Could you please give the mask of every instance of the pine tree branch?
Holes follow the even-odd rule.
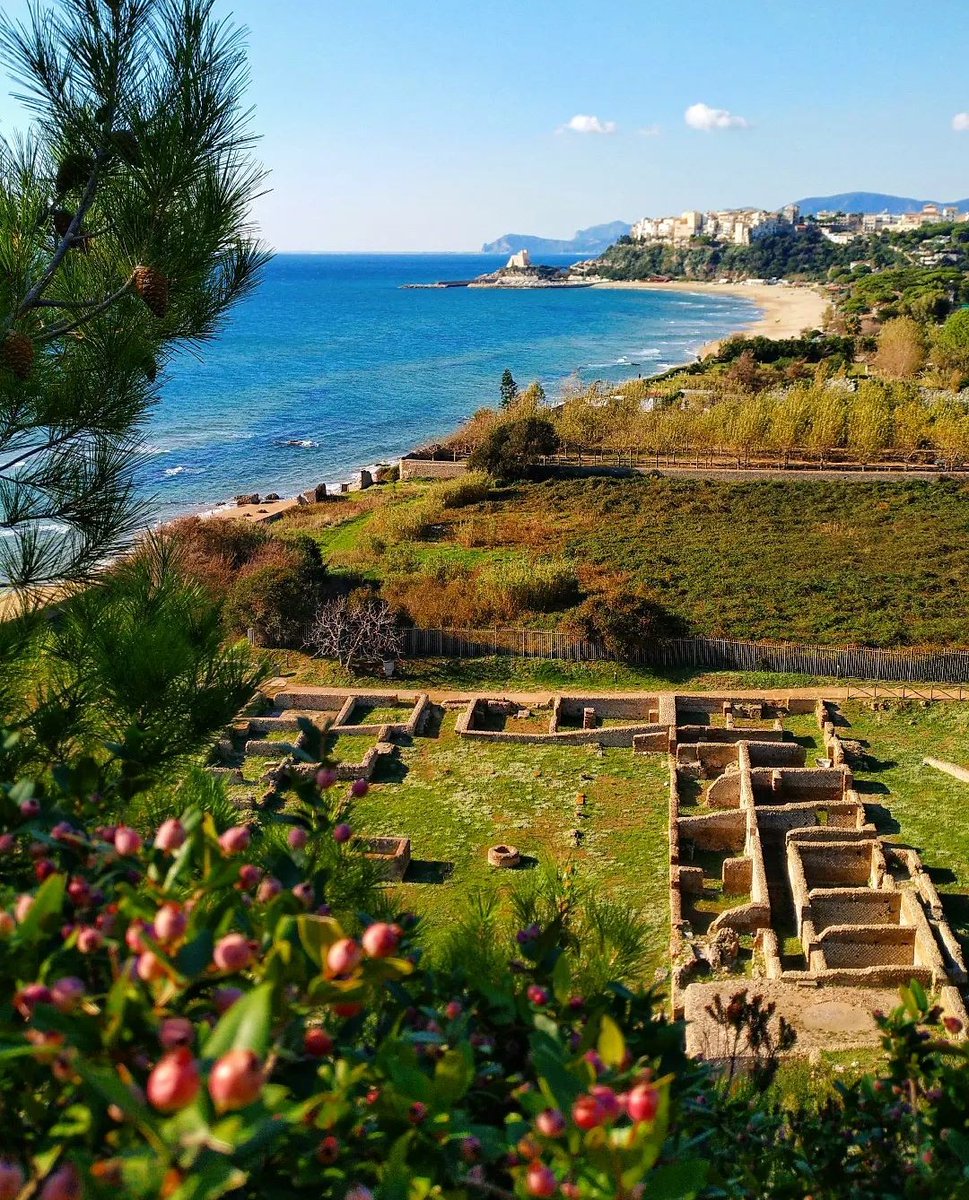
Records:
[[[96,155],[93,168],[80,203],[46,271],[26,296],[14,314],[14,319],[33,308],[53,280],[61,264],[73,245],[76,236],[80,231],[83,219],[94,202],[101,167],[106,153],[102,150]]]
[[[69,333],[80,327],[110,307],[131,289],[135,277],[133,272],[124,285],[111,295],[101,302],[96,302],[94,306],[74,321],[50,330],[37,339],[38,344],[42,344],[52,341]]]

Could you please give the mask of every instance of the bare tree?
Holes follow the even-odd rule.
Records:
[[[316,656],[336,659],[346,670],[359,663],[373,663],[398,658],[402,651],[402,634],[388,606],[384,601],[375,598],[364,599],[352,596],[336,598],[321,605],[311,623],[306,645]]]

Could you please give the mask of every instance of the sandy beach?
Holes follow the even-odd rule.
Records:
[[[734,283],[709,283],[689,281],[649,282],[608,281],[594,284],[596,288],[667,291],[679,291],[702,295],[718,294],[737,297],[750,301],[761,310],[761,316],[756,322],[734,332],[775,338],[798,337],[804,329],[820,328],[823,313],[830,303],[829,298],[813,287],[805,286]],[[714,341],[704,345],[700,351],[701,358],[716,352],[721,341]]]

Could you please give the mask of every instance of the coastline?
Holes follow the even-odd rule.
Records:
[[[603,289],[681,292],[702,296],[716,294],[748,300],[760,310],[758,318],[721,338],[704,344],[698,350],[699,359],[715,354],[722,343],[737,334],[775,338],[798,337],[803,329],[820,327],[822,314],[829,304],[829,298],[812,286],[775,284],[715,283],[676,280],[667,282],[613,281],[591,282],[585,286]],[[299,496],[291,496],[273,502],[239,506],[230,500],[208,505],[194,515],[206,518],[216,517],[271,521],[299,505]],[[359,490],[361,471],[373,470],[373,464],[349,468],[347,479],[326,484],[333,495]],[[397,458],[391,458],[391,464],[399,466],[401,456],[412,451],[413,447]]]
[[[700,358],[715,354],[722,342],[735,335],[760,336],[776,339],[798,337],[805,328],[820,328],[822,315],[830,302],[827,296],[812,286],[780,284],[713,283],[677,280],[665,282],[623,281],[598,281],[591,286],[601,289],[645,290],[692,293],[699,296],[712,295],[732,296],[750,301],[762,311],[758,319],[722,338],[703,344],[698,353]]]

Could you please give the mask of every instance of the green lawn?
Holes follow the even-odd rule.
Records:
[[[399,887],[401,904],[423,912],[432,926],[447,921],[471,888],[506,884],[519,872],[498,873],[486,864],[488,846],[510,841],[532,862],[576,863],[579,874],[594,878],[602,893],[623,899],[642,912],[653,941],[652,969],[664,968],[668,942],[668,852],[667,833],[668,769],[665,755],[634,756],[631,749],[609,749],[600,754],[596,747],[493,745],[461,740],[454,731],[456,715],[447,713],[438,732],[401,748],[399,759],[381,770],[365,799],[354,801],[351,822],[363,834],[405,835],[412,839],[412,881]],[[577,817],[577,796],[586,794],[585,816]],[[574,846],[571,831],[579,827],[585,836]]]
[[[866,766],[855,770],[859,791],[870,808],[870,817],[890,839],[917,848],[941,895],[948,919],[963,944],[969,948],[969,806],[969,785],[922,764],[923,757],[929,755],[969,767],[969,704],[936,703],[926,706],[912,702],[893,702],[888,711],[873,711],[870,703],[849,702],[841,710],[851,726],[841,731],[843,736],[866,742]]]

